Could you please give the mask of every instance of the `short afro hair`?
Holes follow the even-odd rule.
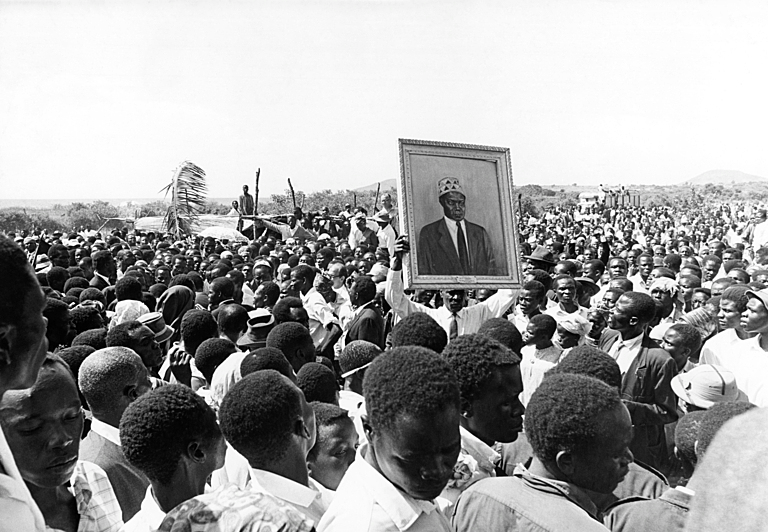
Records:
[[[310,451],[308,455],[308,460],[314,460],[317,456],[320,446],[319,445],[322,433],[321,428],[330,427],[338,423],[346,421],[350,422],[352,421],[347,411],[334,404],[319,401],[315,401],[310,403],[315,415],[316,428],[317,434],[316,443]]]
[[[88,356],[96,351],[93,347],[86,345],[78,345],[59,350],[56,354],[62,358],[68,365],[74,376],[76,381],[78,380],[79,369],[83,362]]]
[[[406,346],[395,348],[378,356],[367,370],[363,384],[364,394],[370,425],[376,430],[396,430],[397,422],[407,416],[430,416],[450,408],[460,409],[460,394],[459,385],[455,374],[446,361],[433,351],[420,346]]]
[[[291,269],[291,273],[295,273],[301,279],[313,281],[316,274],[315,268],[306,264],[299,264]]]
[[[79,369],[78,378],[79,387],[91,410],[106,411],[112,411],[118,403],[127,385],[135,384],[141,371],[146,371],[141,358],[132,350],[126,347],[110,347],[93,352],[83,361]]]
[[[753,404],[748,402],[721,402],[715,404],[707,410],[702,417],[697,435],[696,451],[697,459],[700,461],[717,433],[724,424],[731,419],[748,411],[757,407]]]
[[[71,344],[73,346],[77,346],[84,345],[93,347],[96,350],[103,349],[107,347],[106,341],[107,331],[104,327],[97,329],[89,329],[75,336]]]
[[[46,278],[49,286],[55,290],[60,292],[64,292],[65,284],[70,277],[67,269],[59,266],[53,266],[46,274]]]
[[[683,344],[690,349],[690,354],[695,357],[699,352],[702,346],[702,338],[697,328],[687,323],[675,323],[668,328],[668,331],[673,331],[680,335],[683,341]]]
[[[227,339],[217,338],[209,338],[201,343],[195,354],[195,366],[203,375],[209,385],[216,368],[230,355],[238,351],[234,343]]]
[[[79,302],[82,303],[86,301],[96,301],[100,302],[104,306],[106,306],[106,297],[101,290],[94,287],[91,287],[86,289],[80,294],[79,298]]]
[[[674,437],[674,442],[679,454],[693,466],[697,465],[696,446],[696,442],[701,421],[706,411],[703,410],[690,412],[680,418],[675,426]]]
[[[230,299],[234,296],[235,286],[231,279],[227,277],[223,276],[214,279],[210,284],[210,290],[214,290],[218,292],[221,296],[223,300]]]
[[[511,322],[504,318],[491,318],[483,323],[476,332],[479,334],[495,340],[514,352],[519,354],[523,344],[522,336],[516,326]]]
[[[312,343],[312,338],[308,330],[301,324],[295,322],[279,323],[268,333],[266,341],[266,346],[278,349],[288,358],[300,347],[308,343]]]
[[[280,294],[280,286],[276,283],[272,281],[266,281],[261,283],[265,299],[265,303],[269,306],[274,306],[278,302]]]
[[[407,316],[395,325],[391,334],[391,340],[393,347],[415,346],[419,346],[427,348],[437,353],[441,353],[448,343],[448,337],[446,331],[431,317],[425,313],[417,312]]]
[[[131,336],[132,333],[144,326],[142,323],[136,320],[129,320],[116,325],[107,331],[106,342],[107,347],[125,347],[130,348],[134,344],[134,340]]]
[[[181,323],[181,337],[184,343],[185,351],[191,355],[194,356],[201,343],[207,339],[217,337],[218,333],[218,325],[215,319],[211,313],[205,310],[191,309],[184,314]]]
[[[64,292],[69,293],[70,290],[74,288],[79,288],[86,289],[90,287],[89,282],[82,277],[71,276],[64,284]]]
[[[641,324],[649,324],[653,319],[656,312],[656,306],[652,297],[644,293],[631,291],[623,293],[621,298],[629,300],[630,307],[627,311],[630,315],[635,316]]]
[[[173,277],[169,283],[168,288],[179,285],[184,286],[195,292],[195,283],[191,280],[187,274],[178,274]]]
[[[295,380],[295,374],[287,358],[279,349],[272,347],[264,347],[252,351],[245,356],[241,362],[240,367],[240,372],[242,377],[258,371],[269,369],[277,371],[292,380]]]
[[[749,300],[747,293],[751,288],[747,285],[734,285],[725,289],[721,295],[721,302],[725,300],[731,301],[735,303],[736,307],[739,312],[745,312],[747,304]]]
[[[321,363],[315,362],[310,362],[301,367],[297,375],[297,385],[304,393],[305,397],[308,402],[317,401],[334,404],[338,404],[338,386],[334,372]]]
[[[218,313],[216,317],[218,325],[220,331],[227,333],[245,332],[248,328],[248,314],[246,309],[241,305],[234,303],[221,305],[218,309]]]
[[[273,370],[263,370],[249,374],[233,385],[222,401],[219,410],[220,425],[226,439],[234,449],[244,456],[253,467],[259,468],[265,464],[277,462],[285,456],[297,422],[302,416],[302,399],[300,390],[281,374]]]
[[[277,301],[274,307],[272,313],[277,324],[285,323],[294,321],[294,317],[291,309],[296,308],[303,308],[303,304],[300,298],[294,297],[286,297]]]
[[[198,438],[206,444],[221,438],[221,432],[216,421],[216,415],[203,398],[186,386],[178,384],[170,384],[151,391],[143,395],[130,404],[123,414],[119,426],[120,441],[123,453],[130,463],[145,474],[149,479],[166,485],[171,481],[181,459],[185,454],[190,443]]]
[[[0,285],[0,324],[18,324],[23,313],[19,312],[19,305],[27,300],[29,294],[36,290],[41,290],[40,285],[28,260],[24,251],[11,239],[4,235],[0,234],[0,269],[3,273],[3,281]]]
[[[126,300],[131,300],[142,301],[142,289],[140,281],[136,278],[131,276],[125,276],[119,279],[115,285],[115,295],[118,302]]]
[[[370,276],[366,275],[362,275],[355,278],[353,284],[355,288],[355,291],[361,301],[366,302],[372,301],[375,298],[377,290],[376,284]]]
[[[557,329],[557,321],[551,316],[547,314],[539,314],[530,318],[529,325],[533,326],[543,337],[551,338],[555,333]]]
[[[376,344],[363,340],[354,340],[346,345],[339,356],[338,361],[342,377],[355,372],[368,366],[382,351]]]
[[[557,374],[575,374],[588,376],[599,380],[615,389],[620,389],[622,384],[622,374],[617,362],[607,353],[597,348],[586,345],[581,345],[573,348],[568,355],[561,360],[556,366],[547,372],[547,376]]]
[[[462,400],[470,402],[478,398],[483,393],[483,388],[492,377],[495,369],[502,366],[510,366],[519,365],[520,357],[497,341],[480,334],[461,335],[455,339],[447,346],[442,355],[455,374],[458,380]]]
[[[104,327],[103,320],[99,311],[96,307],[88,306],[78,306],[70,310],[70,317],[76,330],[77,334],[93,329],[99,329]]]
[[[582,375],[568,374],[556,374],[546,377],[532,395],[526,409],[525,422],[525,431],[535,456],[544,462],[553,463],[559,451],[579,452],[587,449],[594,445],[599,429],[593,421],[596,416],[613,410],[623,404],[616,389],[596,379]]]

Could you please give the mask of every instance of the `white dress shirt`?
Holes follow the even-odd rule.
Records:
[[[267,493],[279,499],[292,506],[303,514],[317,523],[319,522],[331,503],[328,496],[329,492],[323,493],[312,485],[306,486],[287,478],[268,471],[252,468],[250,469],[251,479],[247,489],[257,492]]]
[[[2,430],[0,430],[0,516],[0,532],[44,532],[46,528],[44,519],[21,476]]]
[[[629,340],[622,340],[621,337],[611,346],[609,353],[617,362],[621,371],[622,376],[626,374],[635,358],[636,358],[640,351],[643,337],[643,333]]]
[[[351,465],[344,476],[335,494],[335,498],[320,522],[318,532],[446,532],[451,532],[452,528],[436,503],[432,501],[415,499],[397,488],[367,462],[364,457],[368,449],[367,443],[359,450],[357,459]]]
[[[469,250],[469,247],[467,239],[467,229],[465,221],[457,222],[445,216],[444,217],[445,222],[457,253],[459,256],[458,245],[458,229],[457,225],[460,224],[463,232],[465,245],[467,250]]]
[[[119,431],[119,429],[105,423],[94,417],[92,420],[91,429],[92,431],[118,446],[121,446]]]
[[[739,345],[743,341],[736,333],[735,329],[731,328],[722,331],[705,342],[702,348],[700,358],[700,364],[705,364],[716,365],[731,369],[734,358],[740,356]]]
[[[747,395],[749,401],[759,407],[768,407],[768,353],[760,345],[761,334],[735,344],[735,352],[739,355],[727,358],[727,368],[733,372],[738,388]]]
[[[405,296],[403,286],[402,271],[390,270],[387,276],[387,284],[385,290],[385,298],[400,320],[416,311],[425,313],[437,321],[450,337],[450,327],[453,314],[444,305],[437,309],[433,309],[412,301]],[[461,309],[457,314],[458,335],[476,333],[480,326],[489,319],[499,317],[512,305],[519,291],[510,289],[500,289],[492,296],[482,303]]]
[[[301,299],[303,306],[307,312],[309,317],[310,334],[315,338],[316,332],[322,327],[326,327],[332,323],[338,323],[338,319],[334,316],[333,311],[324,298],[313,286],[306,294],[300,294]]]

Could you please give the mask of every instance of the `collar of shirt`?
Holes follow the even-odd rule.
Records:
[[[569,499],[587,512],[591,516],[597,520],[598,510],[584,489],[573,484],[566,482],[551,479],[547,479],[533,474],[525,468],[522,464],[518,464],[515,469],[513,475],[520,478],[529,486],[534,489],[545,492],[559,494]]]
[[[94,270],[93,273],[96,277],[100,278],[109,284],[111,284],[108,277],[105,276]]]
[[[312,287],[306,294],[300,293],[300,297],[303,305],[309,304],[313,299],[317,299],[318,295],[325,303],[325,301],[321,294],[317,292],[316,288]]]
[[[397,488],[365,460],[365,455],[369,449],[369,444],[365,443],[359,449],[357,458],[350,467],[347,474],[354,470],[353,477],[361,488],[366,489],[375,501],[401,531],[406,530],[417,520],[422,513],[429,514],[439,508],[433,501],[415,499]]]
[[[278,498],[297,506],[307,508],[317,500],[321,499],[321,493],[309,487],[271,472],[254,468],[250,468],[251,482],[250,480],[249,488],[255,491],[268,493]]]
[[[145,497],[141,504],[140,514],[136,514],[133,519],[139,516],[146,525],[148,529],[154,530],[159,529],[162,522],[167,513],[163,511],[155,499],[152,490],[151,484],[147,489]]]
[[[644,335],[640,334],[635,337],[631,339],[627,340],[621,340],[616,343],[621,343],[624,347],[630,350],[638,350],[642,342]]]
[[[369,307],[373,306],[376,300],[372,300],[368,302],[355,308],[354,311],[353,316],[357,316],[359,314],[364,310]]]
[[[119,429],[105,423],[94,417],[92,420],[91,430],[118,446],[121,446],[119,433]]]

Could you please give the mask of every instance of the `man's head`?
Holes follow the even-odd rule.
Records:
[[[443,303],[448,310],[453,313],[458,313],[461,309],[465,307],[468,301],[466,291],[462,289],[453,289],[449,290],[443,289],[441,292]]]
[[[712,297],[716,297],[721,296],[725,289],[732,285],[736,284],[736,281],[730,277],[724,277],[716,280],[712,282],[710,290]]]
[[[76,330],[73,323],[68,305],[62,301],[57,299],[47,298],[45,307],[43,313],[47,321],[46,336],[48,340],[48,348],[53,350],[60,346],[68,346],[76,334]]]
[[[723,293],[721,297],[718,314],[717,313],[718,324],[721,331],[727,329],[741,329],[741,315],[745,312],[749,298],[748,292],[749,286],[740,285],[728,287]]]
[[[704,264],[702,272],[704,281],[713,281],[720,269],[722,261],[718,256],[714,255],[709,255],[704,258]]]
[[[343,263],[336,262],[331,264],[328,268],[328,275],[331,280],[333,284],[333,289],[340,289],[345,283],[347,273]]]
[[[691,325],[684,323],[678,323],[671,326],[664,334],[661,344],[662,348],[668,352],[675,362],[678,372],[684,369],[690,357],[697,357],[701,348],[702,342],[701,336],[697,329]]]
[[[699,288],[701,285],[701,281],[699,277],[692,275],[682,275],[681,273],[678,283],[682,291],[685,302],[690,302],[695,288]]]
[[[308,314],[301,301],[298,297],[285,297],[277,302],[274,307],[272,313],[277,324],[292,322],[299,323],[309,330],[309,319]]]
[[[525,331],[522,335],[523,342],[527,345],[535,345],[541,342],[549,341],[553,336],[556,331],[557,323],[555,319],[551,316],[546,314],[539,314],[531,318],[527,326]]]
[[[122,414],[129,404],[148,391],[151,387],[147,370],[139,356],[127,347],[109,347],[94,352],[84,360],[79,369],[78,381],[80,389],[94,417],[116,427]]]
[[[302,391],[309,402],[318,401],[326,403],[338,405],[339,401],[338,386],[335,374],[333,370],[318,362],[310,362],[303,365],[296,375],[296,383]]]
[[[586,262],[583,268],[583,275],[591,279],[597,283],[605,272],[605,266],[601,260],[597,259],[593,259]]]
[[[250,187],[246,184],[245,183],[242,187],[243,192],[244,194],[248,194],[249,188]]]
[[[421,346],[438,353],[442,352],[448,342],[448,337],[446,331],[430,316],[424,313],[418,312],[407,316],[396,324],[393,329],[391,335],[392,347],[417,346]]]
[[[109,278],[115,275],[117,266],[113,256],[111,252],[107,250],[100,250],[92,255],[93,266],[95,271],[104,276]]]
[[[618,300],[615,306],[611,311],[609,317],[609,327],[620,332],[624,339],[634,338],[643,331],[645,326],[653,319],[655,312],[655,307],[654,300],[649,295],[637,292],[625,292]]]
[[[229,277],[218,277],[211,282],[209,289],[208,297],[210,306],[215,309],[223,301],[228,300],[233,298],[235,290],[235,285]]]
[[[32,488],[56,488],[68,483],[77,463],[80,439],[83,427],[83,414],[75,380],[66,363],[57,355],[47,355],[31,387],[24,389],[7,391],[0,399],[0,424],[22,478]]]
[[[192,309],[184,314],[181,324],[181,338],[183,342],[185,352],[194,357],[199,346],[207,339],[217,337],[218,333],[218,325],[214,317],[210,312],[204,310]]]
[[[522,428],[522,417],[524,409],[519,399],[523,387],[519,364],[521,359],[513,352],[496,341],[478,334],[471,334],[458,337],[447,346],[442,355],[456,375],[459,383],[461,398],[461,424],[475,436],[491,446],[496,442],[511,442],[516,440]]]
[[[315,275],[315,269],[305,264],[300,264],[291,269],[290,274],[290,283],[292,289],[306,295],[313,286]]]
[[[619,257],[614,257],[609,260],[608,265],[608,269],[611,279],[619,277],[626,277],[628,270],[628,265],[626,260]]]
[[[232,447],[247,459],[251,467],[274,471],[286,462],[304,461],[309,451],[315,443],[316,433],[314,413],[306,401],[301,390],[286,377],[274,370],[261,370],[248,375],[235,384],[224,397],[219,410],[219,420],[222,432]]]
[[[146,368],[154,368],[159,367],[162,363],[163,354],[161,349],[155,338],[155,335],[151,328],[136,320],[132,320],[117,325],[111,328],[107,333],[106,342],[108,347],[125,347],[132,350],[140,357]]]
[[[478,328],[477,333],[492,339],[496,341],[516,354],[519,354],[523,344],[522,336],[515,325],[507,319],[503,318],[492,318],[487,320]]]
[[[195,354],[195,366],[202,374],[208,384],[212,383],[212,378],[216,368],[232,354],[238,352],[236,345],[231,340],[220,338],[209,338],[201,343]]]
[[[138,398],[127,407],[120,421],[119,431],[122,451],[128,461],[154,482],[167,486],[173,481],[182,478],[189,484],[176,487],[180,490],[187,488],[199,494],[204,492],[207,479],[212,472],[223,466],[226,446],[214,412],[200,396],[184,385],[171,384],[152,391]]]
[[[451,477],[461,446],[459,423],[461,405],[459,387],[454,373],[441,357],[428,349],[416,347],[400,347],[387,352],[376,358],[367,371],[364,384],[367,417],[363,424],[372,455],[369,461],[377,471],[396,487],[416,499],[431,500],[441,493]]]
[[[628,472],[628,464],[634,460],[629,445],[632,440],[632,424],[629,413],[623,404],[616,389],[594,378],[573,374],[555,374],[547,376],[533,394],[526,409],[525,431],[535,456],[554,476],[583,488],[600,493],[611,493]]]
[[[350,465],[354,462],[359,438],[353,422],[349,417],[346,411],[333,404],[318,402],[311,402],[310,404],[315,414],[317,434],[316,442],[307,456],[307,463],[310,477],[329,489],[336,490],[340,482]]]
[[[518,297],[518,303],[520,310],[524,315],[529,316],[532,314],[537,313],[546,296],[546,289],[544,285],[537,281],[528,281],[523,284],[522,289]]]
[[[572,304],[575,302],[576,294],[576,281],[569,275],[563,274],[556,277],[554,281],[554,288],[559,302],[565,304]]]
[[[456,222],[460,222],[464,219],[466,211],[466,207],[465,203],[466,199],[461,185],[458,179],[453,177],[447,177],[440,180],[438,184],[439,202],[443,209],[444,216]]]
[[[272,347],[278,349],[283,353],[290,363],[294,371],[298,372],[303,365],[315,361],[316,350],[308,329],[299,323],[293,322],[285,322],[277,325],[269,332],[266,342],[267,347]]]
[[[643,280],[647,280],[654,266],[654,262],[652,256],[648,254],[641,254],[637,260],[638,271]]]
[[[746,332],[751,334],[764,333],[768,332],[768,308],[765,306],[768,305],[768,289],[764,289],[756,292],[751,290],[747,292],[749,298],[745,310],[742,314],[740,323],[742,327]]]
[[[354,306],[360,306],[373,301],[376,295],[376,285],[370,276],[365,276],[361,275],[356,277],[349,288],[350,303]]]

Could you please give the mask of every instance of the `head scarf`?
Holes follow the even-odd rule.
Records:
[[[110,329],[119,324],[124,322],[137,320],[142,315],[149,313],[148,307],[141,302],[136,300],[123,300],[116,304],[114,313],[109,326]]]
[[[187,287],[182,285],[175,285],[164,292],[157,301],[157,310],[162,313],[164,321],[174,329],[174,334],[171,339],[171,343],[180,340],[181,323],[182,319],[186,312],[194,308],[195,300],[195,293]]]

